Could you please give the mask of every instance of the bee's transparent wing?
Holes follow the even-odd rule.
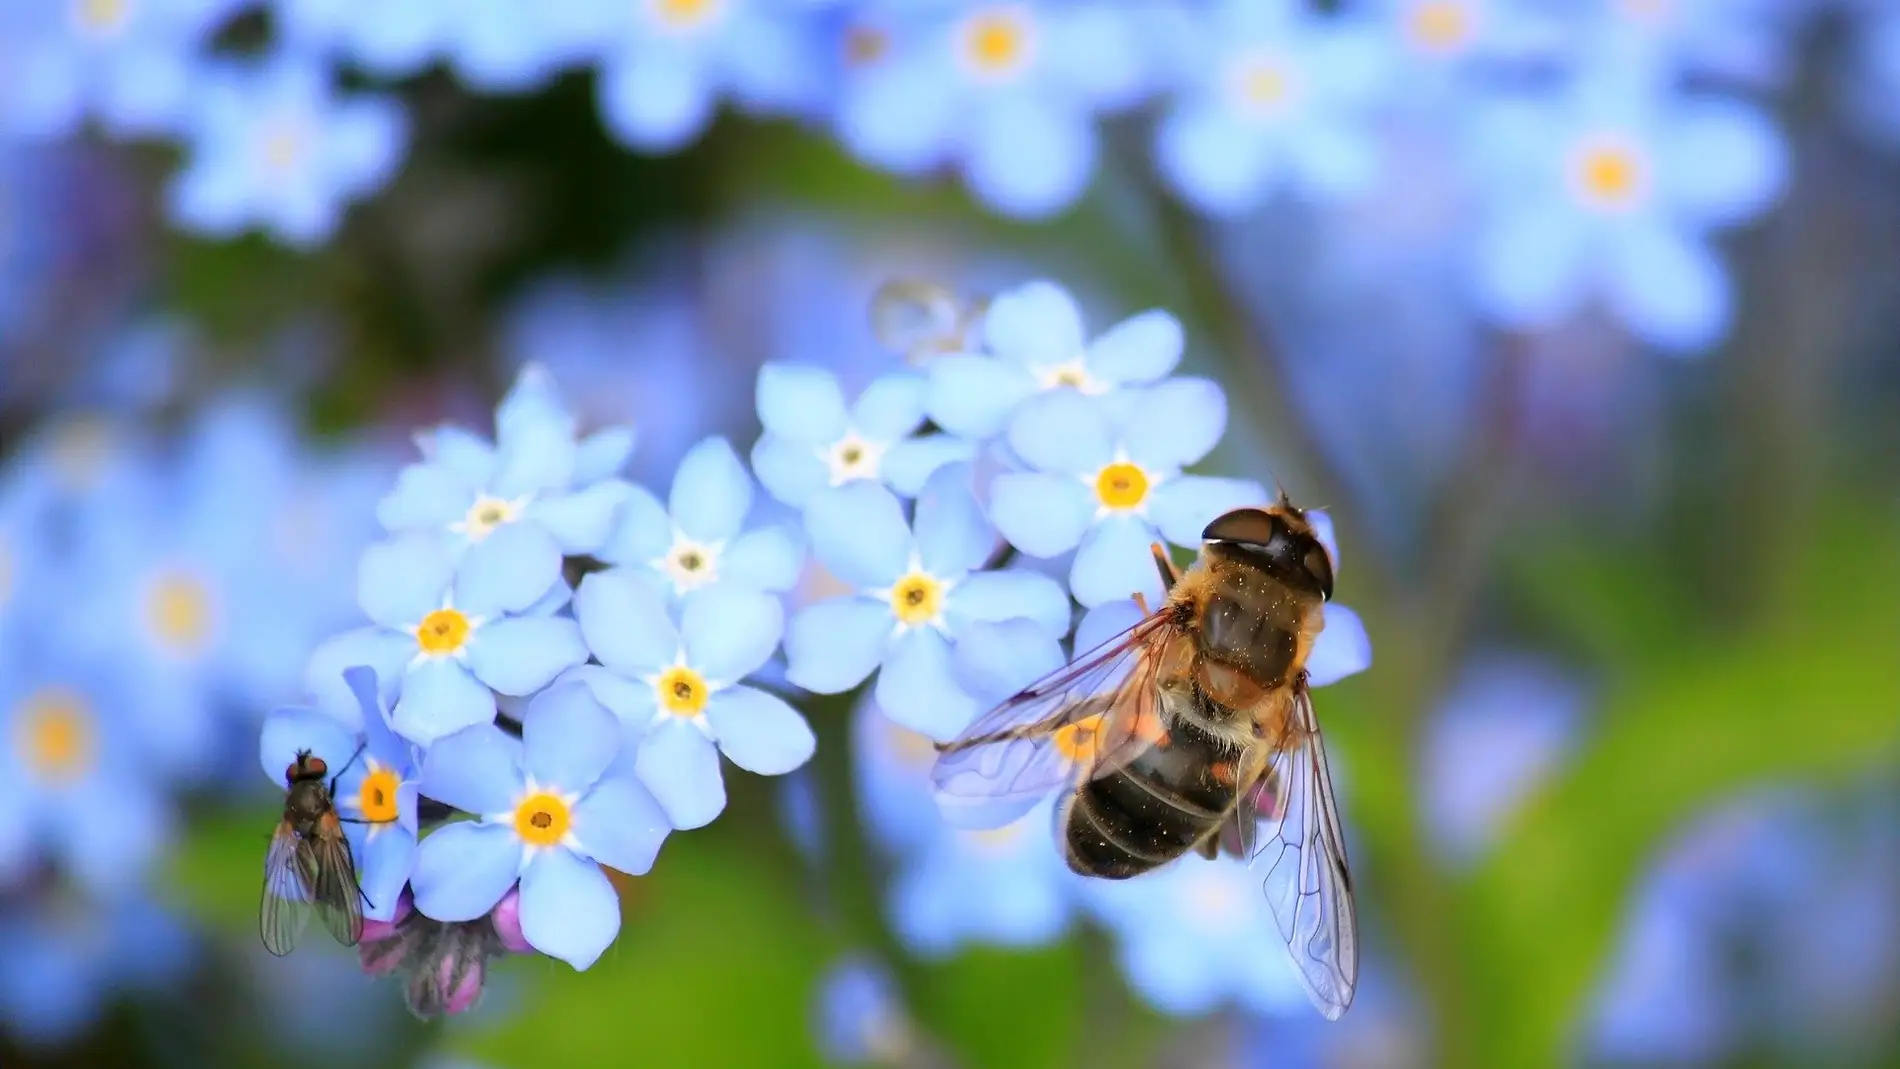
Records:
[[[1181,633],[1166,613],[1152,615],[993,708],[951,742],[940,745],[933,776],[939,806],[950,823],[969,828],[999,827],[1023,815],[1049,792],[1120,767],[1159,735],[1155,675],[1162,659],[1159,647]]]
[[[319,825],[319,835],[305,845],[314,858],[314,902],[326,928],[342,945],[353,946],[360,941],[363,929],[362,892],[354,866],[352,850],[336,815],[333,811],[325,815]]]
[[[272,955],[285,956],[294,949],[307,923],[317,881],[314,856],[305,850],[301,841],[287,822],[281,822],[273,833],[266,859],[260,911],[260,932],[264,946]]]
[[[1267,791],[1248,796],[1273,821],[1259,846],[1247,852],[1256,868],[1265,867],[1264,890],[1298,976],[1314,1004],[1327,1019],[1338,1019],[1353,1002],[1358,975],[1358,949],[1355,907],[1346,850],[1323,741],[1307,687],[1303,681],[1295,689],[1286,738],[1272,759]]]

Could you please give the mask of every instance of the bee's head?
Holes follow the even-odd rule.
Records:
[[[1280,578],[1296,582],[1303,581],[1328,601],[1333,597],[1334,574],[1330,555],[1303,511],[1293,506],[1282,491],[1279,504],[1265,508],[1243,508],[1230,511],[1215,519],[1203,530],[1203,541],[1211,547],[1225,547],[1259,563]]]

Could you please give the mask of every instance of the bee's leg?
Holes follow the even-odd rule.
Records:
[[[342,778],[361,756],[366,746],[367,739],[359,744],[350,759],[337,773],[332,779],[329,788],[330,793],[334,797],[337,786]]]
[[[1158,542],[1153,542],[1150,548],[1162,582],[1164,592],[1170,592],[1179,576],[1164,547]]]

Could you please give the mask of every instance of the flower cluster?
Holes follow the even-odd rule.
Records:
[[[664,498],[620,476],[636,442],[630,428],[582,432],[543,368],[528,364],[496,411],[493,441],[447,425],[416,435],[423,459],[402,471],[376,510],[387,537],[362,554],[357,595],[370,624],[323,642],[309,661],[310,707],[277,710],[262,730],[262,768],[275,780],[302,749],[331,765],[373,926],[363,957],[371,972],[403,971],[418,1012],[466,1008],[493,954],[530,949],[585,970],[607,949],[621,922],[610,871],[637,877],[651,869],[668,834],[709,824],[726,808],[723,761],[768,777],[797,771],[815,752],[811,726],[776,690],[864,694],[858,732],[867,813],[909,865],[892,892],[899,928],[920,949],[946,949],[964,937],[1037,942],[1059,931],[1078,899],[1071,875],[1027,823],[980,836],[952,831],[938,819],[913,757],[963,729],[986,707],[1134,621],[1135,594],[1160,599],[1150,543],[1197,547],[1205,524],[1227,509],[1268,499],[1260,483],[1186,473],[1215,446],[1226,424],[1225,395],[1212,381],[1175,376],[1184,334],[1172,315],[1150,310],[1091,337],[1071,296],[1057,284],[1036,280],[996,295],[961,335],[957,352],[902,362],[854,392],[820,367],[771,362],[758,374],[756,404],[764,432],[750,451],[753,471],[788,523],[759,522],[754,477],[725,439],[704,439],[682,457]],[[1333,606],[1312,669],[1322,685],[1367,663],[1364,633],[1349,611]]]
[[[789,0],[501,0],[468,12],[451,0],[416,0],[397,9],[315,0],[272,3],[268,46],[239,60],[213,46],[221,31],[261,5],[252,0],[62,0],[0,15],[0,135],[67,136],[89,118],[119,137],[165,137],[185,146],[187,162],[170,189],[170,213],[181,226],[221,236],[255,225],[300,246],[325,241],[347,206],[394,179],[411,131],[402,96],[382,87],[442,64],[474,93],[526,93],[573,69],[594,70],[602,123],[623,145],[643,153],[675,152],[699,138],[723,101],[748,114],[790,119],[838,140],[861,163],[907,177],[958,172],[979,201],[1006,215],[1042,219],[1081,200],[1102,163],[1102,121],[1133,110],[1156,116],[1147,144],[1160,180],[1208,215],[1234,216],[1284,194],[1326,206],[1365,196],[1401,176],[1391,151],[1421,131],[1458,172],[1475,214],[1465,249],[1473,308],[1506,327],[1546,327],[1595,300],[1642,337],[1667,349],[1701,350],[1723,334],[1734,297],[1711,236],[1760,215],[1785,185],[1782,141],[1756,98],[1787,83],[1788,52],[1811,6],[1767,2],[1549,5],[1527,0],[1382,0],[1325,11],[1297,0],[1125,3],[994,0],[953,6]],[[1872,17],[1848,104],[1862,114],[1892,68],[1884,23]],[[340,91],[336,71],[344,66],[371,74],[370,88]]]

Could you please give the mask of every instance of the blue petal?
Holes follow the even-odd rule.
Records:
[[[1155,163],[1158,170],[1183,197],[1201,210],[1220,215],[1234,215],[1258,203],[1275,174],[1274,157],[1260,137],[1239,124],[1227,108],[1193,104],[1179,108],[1162,118],[1155,129]]]
[[[1085,349],[1084,327],[1079,307],[1064,288],[1048,280],[1034,280],[1000,294],[991,303],[984,317],[984,336],[991,350],[1001,356],[1020,364],[1041,366],[1065,362],[1083,353]]]
[[[1008,441],[1011,448],[1027,465],[1052,474],[1092,475],[1113,459],[1115,445],[1106,413],[1100,403],[1071,390],[1053,390],[1027,400],[1009,421]]]
[[[498,614],[520,612],[536,602],[561,578],[562,549],[548,532],[533,524],[511,523],[497,528],[466,550],[455,572],[455,606],[467,615],[491,619]]]
[[[1659,190],[1675,213],[1706,226],[1723,227],[1747,221],[1768,208],[1780,196],[1788,180],[1788,149],[1771,119],[1754,104],[1706,95],[1681,103],[1682,110],[1657,148]]]
[[[1077,547],[1093,521],[1097,501],[1090,489],[1074,477],[1039,473],[1005,473],[997,476],[991,485],[990,517],[1006,541],[1032,557],[1052,558]]]
[[[887,452],[880,462],[880,475],[889,486],[900,494],[916,496],[931,475],[949,464],[972,461],[976,454],[976,442],[939,433],[897,441]]]
[[[586,575],[574,600],[574,610],[587,646],[603,664],[629,676],[645,676],[673,663],[681,648],[681,638],[672,621],[665,595],[655,582],[643,580],[624,570],[617,569]]]
[[[1083,540],[1072,565],[1070,584],[1078,602],[1088,607],[1119,599],[1130,599],[1135,592],[1148,589],[1156,582],[1155,569],[1149,549],[1156,533],[1145,521],[1131,515],[1110,515],[1096,525]]]
[[[532,701],[523,719],[523,754],[525,769],[538,785],[568,793],[580,791],[594,784],[614,761],[621,737],[621,727],[615,716],[596,700],[589,688],[578,682],[571,682],[545,690]]]
[[[784,631],[783,610],[777,598],[738,584],[715,584],[688,594],[682,605],[680,635],[686,647],[688,662],[714,684],[735,683],[762,666],[775,650]]]
[[[367,627],[343,633],[321,643],[312,654],[305,672],[305,689],[314,695],[318,707],[328,710],[345,710],[356,700],[342,677],[347,668],[366,665],[376,673],[382,695],[387,699],[395,697],[408,665],[419,651],[415,634]]]
[[[716,747],[690,722],[670,715],[658,718],[640,745],[635,767],[641,781],[666,812],[674,827],[683,830],[701,827],[716,819],[727,803]]]
[[[739,767],[760,775],[782,775],[802,766],[810,759],[815,749],[815,736],[805,719],[781,698],[752,687],[738,686],[717,692],[711,696],[704,711],[720,750]]]
[[[496,409],[495,419],[499,452],[505,453],[525,442],[538,442],[544,436],[571,436],[576,424],[575,418],[561,397],[553,377],[546,366],[537,362],[528,362],[519,367],[514,381]]]
[[[610,564],[623,565],[646,565],[662,557],[672,545],[672,520],[663,504],[646,488],[633,484],[625,494],[612,529],[601,549],[600,558]]]
[[[468,667],[481,682],[503,694],[516,697],[529,695],[548,685],[564,670],[587,661],[589,652],[577,622],[560,616],[504,618],[481,626],[469,639],[466,649]]]
[[[357,740],[334,719],[312,709],[296,707],[285,707],[272,712],[265,718],[260,735],[259,750],[261,764],[267,777],[278,787],[287,787],[286,770],[295,762],[298,751],[308,750],[321,759],[338,774],[356,752]]]
[[[933,359],[928,363],[929,387],[926,401],[929,418],[945,430],[967,438],[989,438],[1001,433],[1017,406],[1037,391],[1036,381],[1021,365],[987,356],[952,354]]]
[[[974,497],[971,467],[959,464],[942,468],[928,480],[916,503],[915,520],[915,543],[923,569],[935,577],[953,578],[980,567],[997,548],[998,538]]]
[[[611,478],[622,472],[636,447],[638,439],[636,429],[629,425],[614,425],[599,429],[581,440],[576,453],[573,477],[575,486],[586,486],[600,480]]]
[[[720,554],[718,565],[720,581],[748,585],[757,589],[774,592],[789,591],[797,582],[804,564],[804,544],[798,533],[788,528],[773,526],[748,531],[738,536]]]
[[[1147,384],[1163,378],[1179,364],[1184,346],[1184,334],[1179,320],[1168,311],[1153,309],[1128,318],[1101,334],[1089,345],[1086,364],[1091,376],[1111,385]]]
[[[752,500],[752,482],[731,446],[723,437],[712,437],[702,441],[689,450],[676,471],[669,501],[672,519],[687,537],[699,542],[722,542],[738,535]]]
[[[421,746],[429,746],[441,737],[468,727],[492,722],[496,709],[493,692],[474,678],[463,664],[452,658],[429,658],[411,668],[404,678],[402,692],[392,712],[391,727],[397,734]]]
[[[617,717],[630,732],[635,742],[656,716],[658,708],[654,687],[650,683],[620,675],[602,666],[589,664],[568,670],[552,685],[561,686],[573,681],[585,685],[597,700]],[[632,747],[622,745],[622,758],[626,757]]]
[[[1612,306],[1635,334],[1661,347],[1680,352],[1696,352],[1712,346],[1724,333],[1733,315],[1733,290],[1723,265],[1707,243],[1658,225],[1627,228],[1612,246],[1606,282]]]
[[[994,622],[976,622],[960,633],[953,654],[953,671],[963,688],[981,703],[992,704],[1003,701],[1031,684],[1064,667],[1065,658],[1058,638],[1033,620],[1017,618]]]
[[[1219,386],[1207,379],[1177,378],[1144,389],[1135,403],[1138,416],[1124,431],[1123,444],[1131,461],[1151,471],[1174,472],[1197,461],[1213,449],[1224,432],[1227,419],[1227,401]]]
[[[1269,498],[1261,484],[1246,480],[1217,477],[1183,475],[1166,480],[1153,490],[1147,506],[1148,516],[1166,540],[1177,545],[1198,546],[1206,526],[1225,512],[1239,507],[1263,505]]]
[[[454,568],[447,546],[435,535],[413,533],[365,549],[358,575],[358,602],[371,620],[394,631],[413,628],[430,612],[442,606]]]
[[[516,882],[524,848],[511,827],[462,821],[447,824],[425,837],[418,848],[411,883],[416,908],[426,916],[441,921],[471,921],[486,915]]]
[[[563,961],[580,971],[590,967],[613,942],[621,923],[619,900],[610,881],[597,865],[566,849],[558,848],[539,853],[521,876],[520,916],[523,936],[538,952]]]
[[[522,745],[493,725],[478,725],[438,739],[425,753],[418,787],[425,796],[473,815],[490,816],[509,812],[524,786],[521,768]]]
[[[644,786],[631,777],[610,775],[599,782],[574,806],[572,831],[581,852],[599,863],[630,875],[642,875],[649,871],[671,827],[667,814]]]
[[[695,139],[711,120],[714,100],[704,73],[690,55],[650,48],[642,49],[603,66],[597,81],[600,115],[610,131],[629,146],[648,152],[672,151]]]
[[[898,637],[879,675],[875,693],[878,704],[892,721],[940,741],[948,741],[965,728],[982,710],[975,698],[962,689],[953,670],[948,641],[933,628],[918,628]]]
[[[854,429],[866,439],[875,442],[890,442],[914,433],[925,421],[925,379],[920,375],[909,373],[896,373],[880,377],[867,386],[851,408],[851,421]]]
[[[1082,108],[1065,105],[1040,95],[1016,100],[1006,106],[982,108],[975,114],[964,165],[967,182],[978,198],[1010,216],[1037,219],[1047,217],[1075,202],[1087,186],[1094,170],[1097,147],[1092,117]]]
[[[175,842],[174,812],[169,804],[143,790],[130,791],[97,778],[67,793],[60,827],[53,829],[61,856],[56,859],[85,890],[103,898],[132,892],[152,868],[164,844]]]
[[[898,499],[882,486],[865,480],[823,490],[807,503],[804,520],[814,553],[830,572],[854,588],[864,590],[886,589],[894,584],[907,569],[912,546],[911,534]]]
[[[565,489],[571,485],[578,448],[573,436],[573,420],[554,400],[536,403],[533,412],[497,411],[498,443],[495,470],[489,484],[489,492],[498,498],[507,499]],[[523,369],[522,376],[530,376],[536,368],[532,365]],[[518,380],[517,391],[511,392],[511,401],[520,397]]]
[[[325,712],[363,732],[367,755],[399,769],[411,764],[412,748],[392,733],[388,726],[388,703],[384,701],[377,671],[370,667],[359,665],[348,668],[342,673],[344,682],[353,699],[347,711],[350,719],[344,721],[339,712],[326,708]]]
[[[631,488],[630,484],[619,480],[608,480],[574,493],[549,496],[533,501],[524,512],[524,518],[546,530],[566,556],[600,552],[608,539]]]
[[[834,375],[822,368],[773,362],[765,364],[759,371],[757,387],[757,413],[765,430],[790,442],[811,446],[826,445],[842,437],[847,429],[847,416],[844,398]]]
[[[879,666],[897,622],[888,603],[855,596],[821,602],[799,611],[791,620],[784,639],[788,679],[799,687],[821,694],[841,693],[858,685]]]
[[[767,432],[755,443],[751,455],[753,468],[760,482],[775,499],[796,508],[803,507],[810,498],[828,485],[830,480],[828,467],[815,451],[815,446],[798,442]]]
[[[1372,652],[1368,633],[1357,614],[1343,605],[1328,602],[1324,607],[1324,624],[1311,649],[1306,666],[1310,685],[1325,686],[1368,669],[1372,662]]]
[[[486,487],[492,479],[495,463],[494,448],[488,440],[464,428],[449,423],[415,434],[416,445],[427,459],[452,471],[469,487]]]
[[[961,641],[967,626],[980,621],[995,622],[1019,617],[1027,619],[1054,639],[1066,634],[1071,622],[1071,604],[1067,593],[1060,584],[1043,574],[1021,568],[968,575],[950,592],[945,607],[945,616],[951,632]]]
[[[396,487],[377,504],[377,520],[389,531],[413,529],[441,529],[464,518],[477,493],[452,470],[437,464],[416,464],[405,467],[399,474]]]
[[[377,827],[374,836],[369,836],[360,856],[360,884],[367,902],[363,906],[364,915],[368,920],[393,921],[400,894],[412,876],[418,845],[415,834],[398,826]]]
[[[1512,208],[1478,231],[1473,266],[1477,302],[1488,314],[1509,325],[1534,327],[1551,325],[1576,310],[1586,293],[1591,260],[1588,229],[1574,212],[1549,209],[1540,204]]]
[[[1139,607],[1131,597],[1105,602],[1089,610],[1077,625],[1074,646],[1077,660],[1099,648],[1105,643],[1115,639],[1141,621],[1143,617]],[[1158,576],[1144,593],[1148,600],[1151,611],[1160,606]]]

